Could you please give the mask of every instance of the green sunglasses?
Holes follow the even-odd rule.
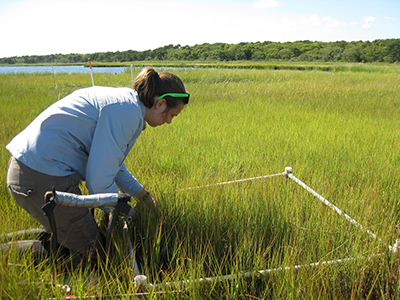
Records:
[[[187,98],[184,101],[185,104],[188,104],[190,95],[189,93],[166,93],[168,94],[164,94],[157,98],[157,100],[160,100],[164,98],[165,97],[183,98]]]

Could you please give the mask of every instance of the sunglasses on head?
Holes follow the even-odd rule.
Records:
[[[164,94],[157,98],[157,100],[163,99],[165,97],[184,98],[186,98],[182,101],[186,104],[188,104],[190,95],[189,93],[166,93],[168,94]]]

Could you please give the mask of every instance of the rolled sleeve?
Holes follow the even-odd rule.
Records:
[[[132,147],[136,139],[140,135],[143,125],[143,118],[136,107],[127,103],[113,103],[102,108],[98,120],[94,133],[91,147],[88,159],[86,173],[86,184],[90,194],[99,193],[114,193],[118,192],[118,188],[116,180],[117,176],[122,178],[120,182],[131,182],[133,185],[136,180],[127,170],[123,163],[125,158]]]
[[[121,168],[116,177],[116,183],[120,189],[124,192],[129,194],[132,196],[137,196],[143,189],[143,187],[136,179],[126,167],[124,163]]]

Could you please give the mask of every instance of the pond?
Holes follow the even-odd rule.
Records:
[[[65,73],[69,74],[90,73],[90,68],[82,65],[72,65],[64,66],[60,65],[54,66],[48,65],[50,66],[0,66],[0,74],[12,74],[27,73],[31,74],[38,73],[49,73],[53,74]],[[92,67],[93,73],[101,73],[120,74],[130,70],[130,67]]]

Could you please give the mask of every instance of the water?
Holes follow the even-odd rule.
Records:
[[[35,73],[47,73],[56,74],[60,73],[75,74],[90,74],[90,68],[82,65],[76,65],[62,66],[58,65],[56,66],[0,66],[0,74],[13,74],[26,73],[30,74]],[[125,72],[131,69],[128,67],[92,67],[93,73],[99,73],[120,74]]]

